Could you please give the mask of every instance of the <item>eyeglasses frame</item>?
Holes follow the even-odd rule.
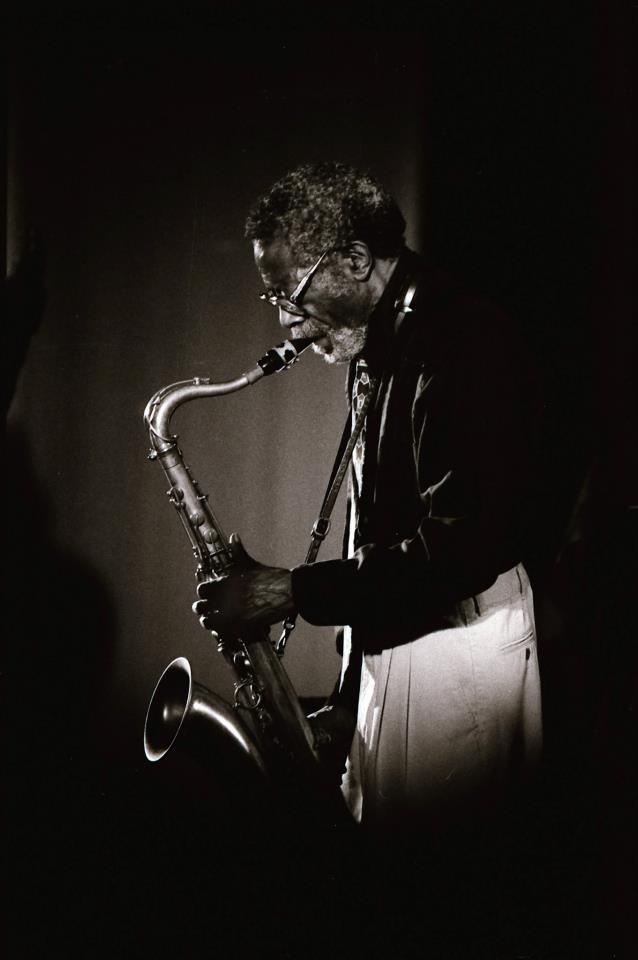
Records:
[[[312,281],[315,274],[327,255],[335,250],[334,246],[325,249],[317,260],[303,276],[295,288],[290,297],[280,296],[266,292],[262,292],[259,296],[260,300],[265,301],[276,307],[284,309],[284,311],[292,315],[303,316],[304,312],[301,308],[301,302],[307,291]],[[292,306],[292,310],[288,309],[288,306]]]

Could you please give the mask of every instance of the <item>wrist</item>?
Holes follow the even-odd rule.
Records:
[[[253,586],[252,619],[270,624],[278,622],[296,613],[296,609],[292,592],[291,571],[284,568],[264,568],[259,572]]]
[[[295,614],[297,612],[294,600],[292,586],[292,574],[291,570],[285,569],[280,569],[280,607],[279,611],[282,619]]]

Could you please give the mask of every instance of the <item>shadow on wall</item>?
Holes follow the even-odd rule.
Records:
[[[49,505],[33,474],[25,441],[19,430],[10,431],[7,441],[10,509],[5,547],[7,595],[5,646],[5,757],[7,808],[10,913],[21,947],[14,942],[9,956],[24,956],[29,939],[34,937],[34,954],[52,941],[64,904],[80,902],[100,832],[94,814],[101,778],[99,709],[115,637],[114,607],[100,580],[81,558],[61,550],[51,538]]]

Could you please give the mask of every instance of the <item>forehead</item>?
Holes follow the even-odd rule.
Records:
[[[266,286],[272,286],[286,281],[291,277],[295,278],[298,268],[290,248],[284,241],[276,239],[268,242],[258,240],[254,241],[253,247],[256,266]]]

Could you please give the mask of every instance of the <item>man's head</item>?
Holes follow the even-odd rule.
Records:
[[[285,175],[257,202],[246,222],[246,237],[253,241],[256,263],[267,291],[267,299],[279,306],[281,323],[295,336],[317,336],[315,347],[330,362],[348,361],[361,352],[365,343],[368,320],[385,287],[404,244],[405,222],[395,202],[378,182],[368,175],[338,162],[325,162],[301,166]]]

